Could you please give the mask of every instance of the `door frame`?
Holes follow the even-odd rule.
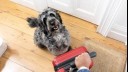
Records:
[[[112,0],[109,2],[108,9],[107,8],[106,13],[104,15],[100,25],[98,26],[97,31],[98,32],[104,36],[106,37],[108,34],[111,28],[112,28],[113,22],[115,19],[118,13],[119,7],[120,9],[121,3],[124,1],[122,0]]]
[[[126,46],[127,44],[127,39],[126,41],[127,37],[127,36],[121,32],[117,32],[119,31],[123,31],[124,32],[128,29],[126,27],[119,25],[115,24],[114,22],[118,14],[121,7],[125,2],[127,0],[110,0],[112,1],[108,4],[110,4],[106,12],[100,25],[98,26],[97,31],[98,32],[102,35],[106,37],[108,36],[115,39],[125,43]],[[116,29],[114,31],[111,29]],[[115,27],[119,27],[117,28],[113,28]],[[118,38],[117,36],[118,34]],[[114,27],[113,26],[114,24]]]

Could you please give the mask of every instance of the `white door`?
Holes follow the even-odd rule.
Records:
[[[47,1],[45,0],[10,0],[12,1],[25,6],[35,10],[37,11],[41,11],[39,12],[43,11],[43,9],[47,8]]]
[[[63,12],[71,14],[73,10],[73,6],[72,8],[73,4],[72,1],[74,0],[47,0],[48,6],[54,8]]]
[[[66,13],[68,13],[72,15],[83,19],[93,23],[99,25],[104,15],[105,11],[107,8],[108,4],[110,0],[47,0],[48,4],[48,6],[49,6],[53,8],[57,9]]]
[[[73,11],[75,16],[76,16],[83,19],[96,24],[99,25],[104,15],[107,8],[108,4],[110,0],[74,0],[74,9],[76,10]]]
[[[47,6],[54,8],[61,11],[72,15],[88,21],[98,25],[100,24],[103,17],[107,8],[108,4],[111,0],[11,0],[13,1],[26,6],[33,9],[42,12],[40,11],[44,11],[42,10],[48,7]]]

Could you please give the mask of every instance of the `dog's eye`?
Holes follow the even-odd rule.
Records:
[[[50,15],[51,17],[55,17],[55,15],[51,13]]]

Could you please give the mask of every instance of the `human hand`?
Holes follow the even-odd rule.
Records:
[[[89,68],[89,67],[91,63],[91,59],[88,53],[82,53],[82,54],[76,57],[75,60],[75,64],[78,69],[83,66]]]

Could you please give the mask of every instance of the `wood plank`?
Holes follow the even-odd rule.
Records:
[[[9,14],[7,13],[0,13],[0,23],[8,26],[17,30],[19,30],[25,33],[33,36],[34,35],[34,31],[35,29],[30,28],[28,25],[27,21],[26,21],[23,19],[17,17]]]
[[[33,37],[30,35],[26,34],[22,32],[9,27],[2,24],[0,24],[0,34],[7,42],[8,43],[14,42],[15,43],[22,47],[23,47],[27,50],[31,51],[41,56],[46,57],[50,60],[53,60],[54,56],[47,51],[48,50],[43,50],[39,48],[35,45],[33,41]],[[7,31],[11,31],[7,33],[6,34]]]
[[[8,27],[1,24],[0,25],[0,35],[3,35],[4,39],[6,40],[9,47],[7,52],[5,53],[4,57],[8,58],[13,61],[20,65],[26,67],[24,68],[32,69],[32,71],[40,72],[44,71],[42,72],[48,72],[46,71],[50,68],[51,69],[50,72],[54,71],[51,63],[53,62],[50,60],[53,60],[54,56],[49,53],[48,51],[42,50],[36,47],[32,42],[32,41],[32,39],[28,39],[32,37],[25,34],[26,37],[24,37],[24,35],[21,36],[16,38],[17,39],[11,40],[13,39],[9,40],[6,34],[1,34],[2,31],[3,33],[7,30],[10,29],[10,31],[13,31],[8,33],[16,35],[18,33],[23,34],[22,33],[22,32],[20,33],[20,31],[17,31],[13,29]],[[26,41],[24,38],[27,38]],[[31,40],[31,41],[29,41],[27,40]],[[6,30],[4,30],[5,28]],[[30,43],[28,42],[30,42],[32,43]],[[35,64],[37,65],[34,65]],[[49,66],[46,66],[47,65]]]
[[[1,58],[0,59],[0,71],[3,72],[32,72],[32,71],[26,68],[22,67],[22,66],[17,64],[14,62],[3,57]]]
[[[64,24],[68,24],[68,23],[72,24],[73,27],[74,25],[81,28],[94,32],[96,32],[97,27],[98,26],[94,24],[89,22],[75,17],[64,13],[60,12],[60,14],[63,20]]]
[[[0,36],[5,39],[6,39],[11,42],[12,41],[17,39],[17,38],[22,34],[16,31],[17,30],[11,29],[11,28],[4,25],[0,23]]]
[[[15,42],[19,45],[23,47],[28,50],[40,55],[49,59],[49,60],[53,60],[54,56],[49,52],[47,50],[43,50],[39,48],[35,45],[33,41],[33,37],[27,34],[23,33],[19,38],[16,38],[18,39],[12,42]]]
[[[49,69],[50,72],[54,72],[53,66],[52,65],[52,61],[51,61],[46,58],[47,56],[46,57],[42,57],[36,54],[34,54],[34,53],[29,51],[18,45],[14,43],[8,43],[9,48],[8,49],[8,50],[3,56],[9,59],[10,60],[11,60],[20,65],[24,67],[33,71],[34,72],[47,72]]]
[[[4,39],[6,39],[8,45],[10,43],[15,43],[19,45],[19,47],[22,47],[20,48],[24,47],[26,47],[22,49],[32,52],[38,56],[43,57],[45,57],[45,59],[49,59],[51,63],[51,60],[53,60],[54,56],[49,53],[48,51],[42,50],[38,48],[33,44],[33,40],[32,36],[27,35],[22,33],[22,32],[19,31],[6,26],[2,24],[0,24],[0,30],[1,28],[0,32],[1,30],[0,34],[2,31],[3,34],[0,35],[3,35]],[[20,35],[18,37],[14,38],[12,37],[14,36],[7,35],[8,34],[13,34],[15,36],[18,34],[20,33]],[[23,63],[18,61],[21,59],[16,60],[18,59],[12,61],[18,62],[17,61],[19,62],[17,63]],[[24,51],[19,49],[19,48],[14,49],[17,50],[17,49],[22,52],[24,52]],[[10,31],[12,32],[7,33],[7,34],[5,32],[7,31],[5,30]],[[10,55],[10,53],[8,54],[4,55],[8,57],[6,58],[10,57],[7,55]],[[9,41],[10,37],[13,38],[13,40],[12,39],[10,40]],[[23,64],[24,65],[26,66],[27,64],[28,63],[24,64],[24,61]],[[21,53],[24,55],[27,55],[23,53]],[[12,45],[13,47],[16,45]],[[15,57],[13,58],[17,58],[19,57]],[[32,64],[34,63],[32,62],[31,62]],[[29,55],[32,56],[34,55]],[[51,66],[53,65],[48,65]],[[6,36],[10,36],[8,37]],[[36,58],[35,56],[34,58]],[[45,70],[44,72],[46,72]]]

